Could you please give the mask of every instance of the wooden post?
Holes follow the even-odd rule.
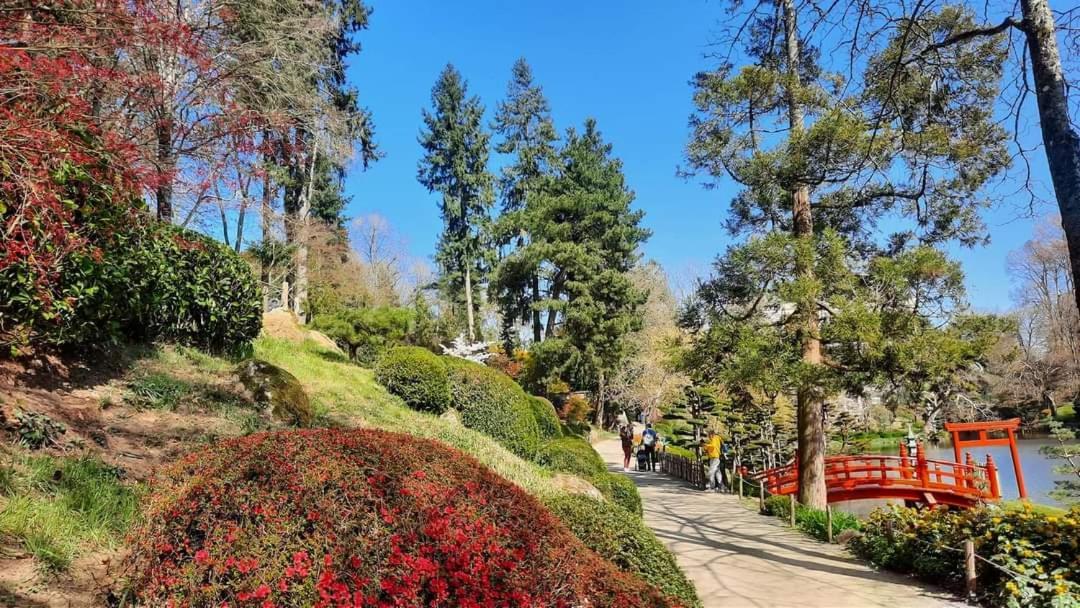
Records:
[[[831,544],[833,541],[833,519],[831,505],[827,504],[826,507],[826,514],[827,536],[827,542]]]
[[[758,484],[759,486],[758,490],[759,492],[759,513],[765,513],[765,503],[764,505],[765,497],[765,486],[763,480],[759,480]]]
[[[1015,433],[1011,428],[1007,430],[1009,443],[1019,495],[1020,499],[1026,499],[1027,495],[1020,459],[1016,442]]]
[[[738,477],[738,495],[741,500],[744,496],[743,483],[743,478],[741,472]]]
[[[965,585],[966,591],[969,596],[974,596],[977,590],[976,579],[977,576],[974,543],[971,539],[964,541],[965,567]]]
[[[789,502],[790,512],[789,516],[790,522],[791,527],[795,528],[796,522],[796,500],[794,494],[789,494]]]

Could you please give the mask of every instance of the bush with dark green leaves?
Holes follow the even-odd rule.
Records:
[[[536,396],[530,396],[529,402],[543,439],[550,439],[562,436],[561,424],[553,404],[545,398]]]
[[[810,508],[800,504],[796,503],[796,527],[817,539],[824,541],[828,539],[828,517],[825,511]],[[774,495],[765,499],[765,513],[789,521],[791,512],[790,508],[791,500],[787,495]],[[860,530],[860,523],[858,518],[849,513],[833,510],[832,532],[835,539],[843,530]]]
[[[635,574],[667,595],[678,599],[684,606],[691,607],[701,606],[693,586],[678,566],[674,557],[645,525],[642,520],[620,506],[609,502],[602,502],[580,495],[561,495],[544,498],[545,505],[564,522],[585,545],[603,557],[615,563],[623,571]]]
[[[437,413],[443,413],[451,403],[451,396],[447,366],[443,359],[422,347],[401,346],[388,350],[379,360],[375,370],[376,379],[391,393],[401,398],[412,409]]]
[[[621,506],[630,512],[640,517],[642,513],[642,501],[636,485],[630,478],[625,475],[605,471],[601,474],[590,477],[589,481],[609,500]]]
[[[259,288],[248,264],[230,248],[206,236],[156,221],[142,213],[121,219],[114,218],[86,255],[70,256],[58,273],[54,288],[61,298],[46,305],[37,299],[33,287],[18,281],[18,268],[9,267],[0,272],[0,344],[38,343],[59,345],[116,343],[125,340],[145,341],[166,340],[215,352],[230,353],[246,351],[262,326]]]
[[[599,455],[586,440],[578,437],[563,437],[556,439],[550,440],[542,444],[535,459],[537,463],[551,470],[573,474],[586,479],[599,475],[607,471],[606,465]]]
[[[443,357],[449,370],[451,405],[460,413],[463,425],[492,437],[516,454],[526,459],[533,460],[540,444],[540,429],[530,404],[531,397],[513,380],[498,370],[457,357]]]

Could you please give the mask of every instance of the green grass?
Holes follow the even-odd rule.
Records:
[[[1049,505],[1016,499],[1017,500],[1007,500],[1001,501],[998,505],[1002,508],[1009,511],[1019,511],[1024,509],[1025,502],[1031,506],[1033,512],[1044,515],[1059,516],[1059,517],[1067,515],[1068,511],[1065,509]]]
[[[255,342],[255,356],[287,370],[300,380],[318,412],[323,412],[328,421],[345,426],[362,425],[439,440],[470,454],[506,478],[534,494],[558,493],[551,482],[552,474],[533,463],[521,459],[486,435],[466,428],[453,419],[411,410],[399,399],[391,395],[376,381],[372,370],[360,367],[310,341],[300,345],[284,340],[262,337]]]
[[[48,570],[64,570],[87,547],[116,548],[136,515],[138,507],[138,488],[122,482],[114,469],[91,457],[63,458],[48,456],[15,455],[5,467],[8,472],[0,507],[0,535],[14,538]]]

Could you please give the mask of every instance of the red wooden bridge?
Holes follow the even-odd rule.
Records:
[[[969,452],[964,463],[927,459],[920,444],[914,456],[909,455],[905,446],[901,445],[901,455],[842,455],[826,457],[825,474],[829,502],[871,499],[893,499],[929,505],[941,504],[968,508],[980,502],[999,500],[1001,496],[996,465],[988,454],[986,464],[976,464]],[[776,495],[796,494],[798,487],[798,463],[794,463],[748,475],[750,479],[762,482],[769,493]]]

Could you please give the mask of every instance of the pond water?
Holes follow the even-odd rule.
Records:
[[[1049,496],[1049,492],[1055,488],[1054,480],[1065,478],[1054,473],[1053,468],[1064,461],[1049,459],[1040,452],[1040,447],[1048,445],[1058,445],[1054,439],[1018,439],[1017,444],[1026,487],[1029,499],[1037,503],[1059,506],[1063,505]],[[1019,497],[1010,451],[1007,446],[999,447],[969,449],[978,464],[985,464],[987,453],[991,454],[999,471],[1000,486],[1003,499],[1015,499]],[[927,458],[952,462],[955,458],[951,444],[946,442],[935,446],[927,446]],[[899,444],[892,450],[882,450],[886,453],[899,453]]]

